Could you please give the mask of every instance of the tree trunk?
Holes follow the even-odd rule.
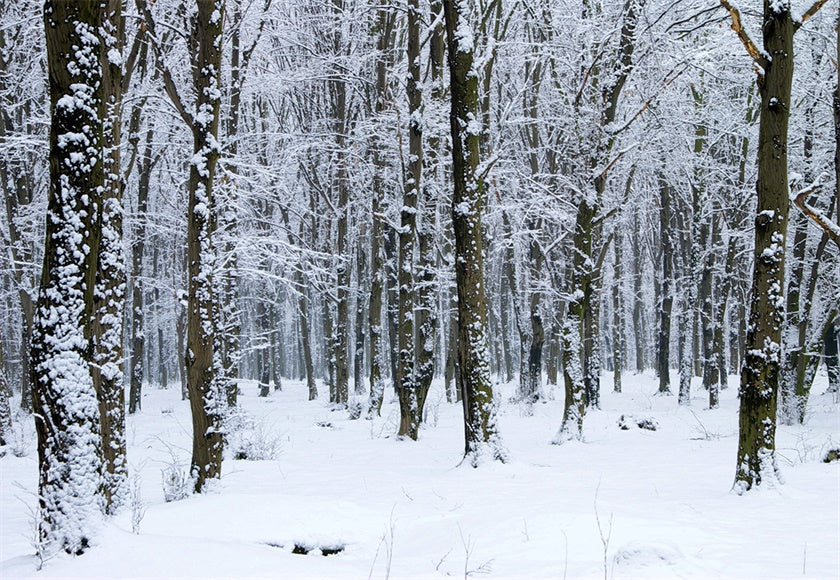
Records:
[[[102,151],[105,108],[100,57],[102,13],[97,3],[47,1],[44,12],[51,112],[49,168],[50,182],[43,269],[34,325],[31,355],[35,421],[38,441],[39,481],[38,541],[61,548],[70,553],[81,554],[89,546],[101,497],[101,428],[97,394],[91,377],[93,306],[99,247],[100,192],[105,184]]]
[[[383,373],[386,363],[383,342],[382,308],[386,274],[383,262],[383,247],[384,235],[381,217],[385,195],[383,173],[385,171],[381,153],[383,146],[377,137],[372,151],[374,170],[371,204],[371,247],[370,278],[371,282],[368,312],[368,319],[370,331],[369,345],[370,375],[369,416],[380,414],[384,391],[384,380]],[[375,98],[374,107],[377,116],[384,111],[387,95],[387,80],[388,60],[386,55],[389,51],[392,43],[394,14],[382,0],[377,7],[376,36],[377,48]]]
[[[496,409],[490,379],[487,326],[487,305],[484,291],[483,244],[481,216],[485,199],[484,175],[477,174],[479,163],[479,129],[475,126],[478,113],[478,76],[474,62],[474,46],[466,3],[443,0],[446,26],[451,89],[450,127],[452,136],[453,184],[452,214],[455,243],[455,265],[458,296],[458,344],[459,386],[463,399],[465,434],[465,455],[476,466],[484,457],[504,460],[504,452],[497,432]]]
[[[108,0],[102,18],[104,44],[100,51],[100,65],[102,70],[103,98],[105,102],[103,125],[103,181],[100,222],[101,233],[94,299],[94,315],[92,327],[93,357],[95,364],[91,366],[91,375],[98,397],[102,437],[104,510],[111,515],[119,510],[127,500],[128,490],[125,431],[125,408],[123,358],[123,328],[126,274],[122,245],[123,212],[120,149],[122,98],[122,56],[124,40],[124,24],[120,0]]]
[[[613,325],[613,367],[614,377],[613,381],[614,391],[619,394],[622,390],[622,374],[624,362],[625,340],[623,329],[624,314],[623,310],[624,304],[621,289],[623,266],[623,237],[621,231],[616,231],[615,247],[614,276],[612,291]]]
[[[5,359],[4,355],[2,342],[0,342],[0,446],[5,446],[12,431],[12,419],[10,403],[11,393],[7,379]]]
[[[662,260],[662,279],[661,302],[660,306],[657,367],[659,376],[659,395],[670,395],[670,354],[671,314],[673,302],[673,244],[671,224],[671,195],[670,186],[665,180],[664,176],[660,176],[660,237]]]
[[[642,294],[642,266],[643,254],[640,225],[637,214],[634,218],[634,226],[632,239],[633,253],[633,310],[632,315],[635,349],[635,370],[637,374],[643,373],[646,367],[645,358],[645,333]]]
[[[150,189],[150,177],[152,165],[152,145],[154,130],[150,127],[146,130],[143,153],[140,164],[138,183],[137,227],[132,248],[132,307],[131,320],[132,352],[130,362],[129,414],[133,414],[142,408],[142,385],[144,377],[144,368],[143,361],[145,345],[145,339],[143,299],[142,266],[145,245],[148,204],[148,197]],[[132,113],[132,117],[136,116],[139,125],[140,110],[138,106]]]
[[[409,158],[407,163],[401,212],[401,228],[399,234],[399,268],[398,272],[399,294],[398,331],[398,392],[401,417],[397,435],[417,439],[422,411],[419,400],[415,374],[415,348],[414,336],[415,300],[414,258],[418,193],[421,186],[423,167],[421,62],[420,57],[420,28],[422,17],[417,0],[408,0],[407,53],[408,71],[406,88],[409,108],[408,132],[409,136]]]
[[[307,290],[303,280],[302,268],[296,273],[295,284],[297,292],[297,301],[304,368],[308,394],[308,400],[317,400],[318,394],[315,381],[311,347],[310,328],[310,320],[309,301],[307,295]]]
[[[789,4],[765,0],[763,22],[764,54],[773,56],[771,61],[759,55],[762,72],[758,83],[761,99],[758,152],[757,213],[755,224],[754,264],[744,367],[741,374],[738,455],[734,489],[740,494],[760,484],[769,484],[778,480],[775,453],[775,434],[781,348],[781,332],[784,320],[785,246],[789,205],[787,158],[788,117],[791,106],[791,87],[793,72],[793,41],[794,27]]]
[[[363,397],[366,393],[364,371],[366,330],[365,332],[366,320],[364,302],[364,285],[362,281],[367,274],[366,261],[366,251],[363,244],[364,240],[361,236],[356,246],[357,266],[357,287],[354,293],[356,300],[355,336],[354,355],[354,394],[358,397]]]
[[[837,324],[831,322],[827,325],[824,337],[824,352],[829,384],[828,388],[828,392],[836,393],[840,392],[840,359],[838,356],[838,340],[840,340],[840,330]]]
[[[216,209],[214,201],[213,181],[219,153],[217,142],[219,121],[222,25],[224,21],[224,0],[213,0],[198,3],[191,36],[197,51],[193,56],[193,81],[197,97],[192,127],[194,151],[188,182],[188,289],[186,372],[193,424],[192,474],[195,479],[195,491],[201,493],[208,480],[220,478],[223,446],[219,395],[216,391],[214,360],[216,322],[213,280],[215,271],[215,250],[212,239],[216,224]]]

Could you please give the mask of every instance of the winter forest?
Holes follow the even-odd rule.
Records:
[[[824,0],[1,0],[0,5],[0,492],[0,577],[520,578],[839,577],[840,561],[840,5]]]

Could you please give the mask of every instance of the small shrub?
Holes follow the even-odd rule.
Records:
[[[162,471],[162,485],[165,502],[179,501],[186,498],[189,494],[189,485],[191,480],[186,471],[179,463],[173,462],[166,466]]]
[[[231,449],[234,459],[259,461],[272,460],[276,459],[280,455],[281,449],[281,442],[280,437],[269,430],[265,429],[263,425],[257,425],[254,429],[242,430],[230,436],[231,442]]]
[[[135,534],[140,534],[140,526],[141,522],[144,517],[146,509],[145,503],[142,499],[141,490],[141,479],[139,474],[135,471],[131,479],[130,500],[132,532]]]
[[[831,448],[824,454],[823,459],[823,463],[830,463],[840,461],[840,448]]]
[[[28,456],[31,450],[31,442],[35,440],[36,436],[34,432],[34,426],[30,425],[29,421],[18,420],[13,423],[13,429],[7,442],[11,452],[15,457],[20,458]]]
[[[653,431],[656,431],[658,427],[658,423],[654,418],[650,417],[637,418],[632,415],[621,415],[617,423],[621,430],[628,430],[636,428]]]

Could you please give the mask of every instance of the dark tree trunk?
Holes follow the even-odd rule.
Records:
[[[303,280],[302,269],[296,274],[297,306],[298,310],[302,351],[308,395],[308,400],[315,400],[318,396],[315,380],[311,346],[310,327],[310,312],[306,286]]]
[[[637,374],[641,373],[646,369],[645,356],[645,349],[646,335],[644,321],[642,295],[642,266],[643,262],[641,232],[638,216],[634,216],[634,223],[632,239],[633,253],[633,306],[632,319],[635,342],[635,370]]]
[[[354,359],[354,393],[356,397],[362,397],[367,393],[364,374],[366,330],[366,314],[364,305],[365,285],[362,281],[367,276],[366,251],[363,243],[365,238],[360,238],[359,243],[356,244],[357,280],[358,287],[355,292],[356,303]]]
[[[137,212],[139,217],[132,250],[132,275],[131,279],[132,295],[131,329],[132,343],[132,352],[130,362],[129,414],[134,414],[142,408],[142,385],[144,378],[144,366],[143,362],[145,345],[144,313],[143,302],[142,266],[146,234],[146,220],[152,163],[152,144],[154,131],[150,126],[146,132],[138,179],[138,199]],[[138,106],[132,114],[132,122],[136,116],[138,126],[140,119],[140,110]],[[144,47],[144,61],[146,51]]]
[[[671,195],[670,186],[665,180],[664,176],[660,176],[660,237],[662,261],[662,281],[661,300],[659,316],[660,325],[658,337],[658,347],[657,366],[659,377],[659,393],[665,395],[671,395],[670,382],[670,360],[671,316],[673,301],[673,244],[671,222]]]
[[[103,7],[102,24],[104,31],[100,57],[105,106],[103,124],[103,181],[100,222],[101,234],[94,297],[94,315],[92,328],[93,356],[95,364],[91,366],[91,375],[99,403],[103,459],[103,482],[102,487],[105,513],[114,514],[127,501],[128,487],[125,432],[125,408],[123,358],[123,330],[126,272],[122,249],[123,210],[120,147],[122,100],[122,57],[114,59],[114,51],[122,56],[124,40],[124,25],[121,0],[108,0]]]
[[[423,167],[421,62],[420,57],[420,28],[422,17],[417,0],[408,0],[407,51],[408,72],[406,88],[409,108],[409,158],[406,166],[399,238],[399,257],[398,280],[399,287],[398,310],[398,378],[397,382],[400,411],[400,422],[397,435],[417,439],[422,414],[415,375],[415,290],[414,261],[418,194],[421,186]]]
[[[31,357],[35,423],[38,441],[39,481],[38,540],[78,555],[87,549],[99,509],[102,459],[99,406],[90,371],[93,355],[91,338],[94,315],[94,292],[100,241],[100,193],[105,182],[102,154],[105,107],[100,56],[102,13],[97,3],[47,1],[44,12],[51,111],[49,166],[50,182],[43,269],[34,324]]]
[[[216,224],[213,183],[219,152],[217,144],[219,122],[222,25],[224,21],[224,0],[199,2],[191,33],[191,44],[197,51],[192,55],[193,81],[197,98],[192,126],[194,154],[188,181],[188,246],[187,255],[188,289],[186,374],[193,421],[192,473],[195,478],[195,492],[201,492],[208,480],[220,478],[223,446],[219,394],[216,390],[214,356],[216,325],[213,281],[215,268],[213,237]]]
[[[475,466],[486,455],[493,459],[504,460],[504,453],[497,433],[495,404],[490,379],[487,326],[487,304],[484,290],[482,212],[485,200],[484,176],[477,173],[479,162],[479,131],[473,128],[478,111],[478,76],[474,63],[474,46],[468,21],[467,4],[443,0],[447,36],[451,102],[450,125],[452,137],[453,183],[452,213],[455,244],[455,265],[458,296],[458,342],[459,388],[463,397],[465,433],[465,454]]]
[[[778,479],[775,452],[775,436],[781,348],[781,332],[784,321],[785,245],[789,205],[787,162],[788,120],[791,107],[791,86],[793,74],[793,36],[795,29],[788,4],[765,0],[763,22],[764,52],[755,56],[763,71],[758,83],[761,101],[758,152],[757,213],[755,221],[754,265],[744,368],[741,375],[738,459],[736,465],[735,488],[740,494],[760,484],[770,484]],[[771,62],[760,54],[772,55]]]
[[[624,304],[621,288],[623,273],[623,262],[622,258],[623,248],[623,237],[620,231],[616,231],[615,247],[614,276],[612,292],[613,326],[613,350],[612,354],[614,376],[613,380],[614,392],[618,393],[622,392],[622,374],[624,362],[625,338],[623,326],[624,314],[623,310]]]

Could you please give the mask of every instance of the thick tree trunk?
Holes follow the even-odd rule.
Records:
[[[38,440],[39,478],[38,541],[54,545],[78,555],[88,548],[101,498],[101,426],[97,394],[91,377],[93,305],[99,246],[100,192],[106,182],[102,159],[104,104],[100,53],[102,13],[97,3],[47,1],[44,12],[52,119],[50,130],[50,182],[43,269],[34,325],[31,356],[35,422]]]
[[[102,26],[104,31],[100,57],[105,106],[103,124],[103,166],[104,180],[100,221],[101,234],[94,300],[94,316],[92,328],[93,356],[95,364],[91,366],[91,376],[98,396],[101,425],[103,461],[103,491],[105,512],[112,514],[119,510],[127,500],[128,488],[125,431],[125,408],[123,358],[123,328],[126,273],[122,244],[123,209],[120,152],[122,97],[122,56],[124,40],[124,25],[120,0],[108,0],[104,10]]]
[[[759,78],[761,102],[758,151],[757,212],[755,223],[754,264],[745,360],[741,376],[738,454],[734,488],[739,494],[761,484],[770,484],[778,479],[775,452],[775,437],[781,349],[781,332],[784,321],[785,247],[789,205],[787,162],[788,118],[791,107],[791,86],[793,74],[793,43],[794,25],[788,3],[765,0],[763,22],[764,54],[773,56],[771,61],[760,55],[763,73]]]
[[[463,397],[465,433],[465,454],[475,466],[485,457],[503,461],[504,453],[497,431],[496,410],[490,378],[487,325],[487,305],[484,291],[482,213],[485,200],[484,175],[477,174],[479,163],[479,132],[476,121],[478,110],[478,77],[474,62],[474,44],[469,23],[468,3],[444,0],[451,89],[450,126],[452,137],[453,179],[454,186],[452,210],[455,245],[455,265],[458,296],[458,342],[459,388]]]
[[[584,373],[585,367],[582,361],[585,317],[587,294],[591,294],[590,290],[592,274],[591,249],[591,230],[588,226],[591,222],[595,209],[585,197],[578,207],[573,240],[574,251],[572,263],[572,283],[573,293],[570,299],[562,333],[562,358],[564,370],[565,404],[563,420],[560,430],[553,442],[559,444],[569,440],[582,440],[583,418],[587,401],[587,396]]]
[[[382,218],[383,202],[385,197],[383,173],[385,169],[381,154],[382,145],[377,138],[372,152],[374,171],[371,203],[370,278],[371,282],[368,311],[368,320],[370,332],[369,344],[370,374],[369,416],[380,414],[385,387],[383,372],[386,366],[385,355],[383,351],[383,335],[382,312],[386,273],[383,261],[383,244],[384,238]],[[387,92],[387,62],[386,53],[390,50],[393,25],[393,14],[382,1],[378,6],[376,30],[377,38],[377,49],[375,98],[374,109],[378,115],[384,111]]]
[[[193,81],[197,98],[192,126],[194,153],[190,166],[188,185],[188,242],[187,255],[188,289],[186,371],[193,423],[192,474],[195,479],[195,492],[202,492],[208,480],[221,477],[222,447],[220,393],[216,392],[214,357],[216,325],[213,281],[215,270],[215,252],[213,238],[216,222],[213,182],[219,151],[217,142],[219,121],[222,25],[224,21],[224,0],[199,2],[191,34],[197,51],[193,56]]]

